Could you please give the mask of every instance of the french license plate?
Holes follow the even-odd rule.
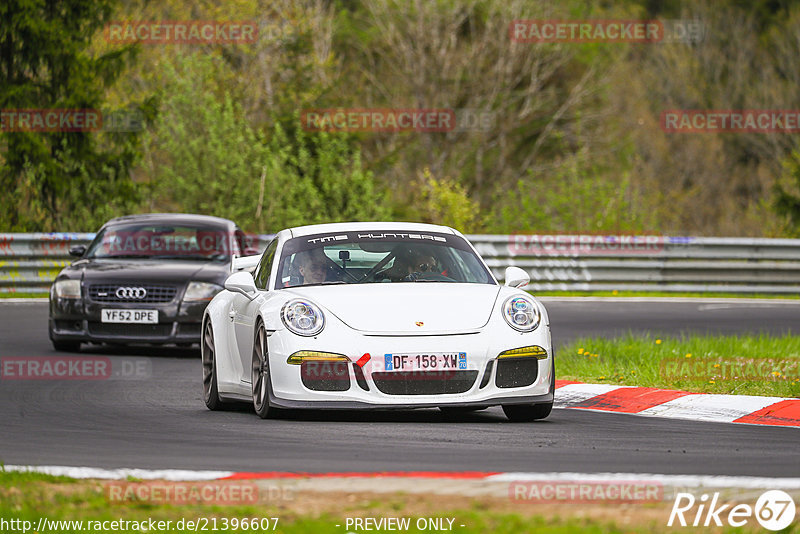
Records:
[[[130,309],[101,309],[101,323],[120,323],[143,324],[153,324],[158,323],[158,310]]]
[[[398,372],[407,371],[432,370],[467,370],[467,356],[465,352],[453,352],[451,353],[393,353],[384,355],[384,371]]]

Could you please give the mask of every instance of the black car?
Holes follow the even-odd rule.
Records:
[[[50,289],[49,336],[56,350],[78,351],[82,342],[123,344],[136,343],[188,345],[199,342],[203,311],[231,273],[233,258],[257,252],[248,248],[245,234],[230,220],[208,216],[181,214],[146,214],[115,218],[105,224],[88,247],[82,245],[71,248],[70,254],[81,258],[60,272]]]

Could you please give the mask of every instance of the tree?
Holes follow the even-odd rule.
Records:
[[[775,207],[778,213],[788,218],[790,224],[795,234],[800,236],[800,195],[794,191],[800,190],[800,150],[796,150],[783,162],[784,168],[784,178],[783,183],[777,182],[775,188],[776,197],[775,202]]]
[[[149,209],[187,211],[231,218],[249,231],[274,232],[288,226],[336,221],[382,219],[390,215],[385,196],[376,186],[373,175],[362,168],[360,152],[350,137],[340,133],[308,132],[302,129],[298,113],[260,132],[247,119],[241,106],[228,93],[218,96],[204,84],[220,67],[221,59],[210,55],[187,54],[162,64],[162,75],[166,84],[162,101],[162,108],[152,133],[147,133],[146,142],[148,156],[147,175],[152,193]]]
[[[52,132],[11,131],[7,124],[0,132],[0,226],[4,231],[30,231],[84,229],[95,227],[113,212],[129,208],[137,200],[137,189],[130,177],[130,170],[138,159],[137,132],[56,131]],[[109,21],[114,12],[115,0],[3,0],[0,7],[0,109],[9,112],[34,109],[52,110],[65,109],[100,110],[104,100],[104,92],[119,76],[125,66],[135,56],[135,48],[127,47],[96,55],[90,53],[93,35]]]

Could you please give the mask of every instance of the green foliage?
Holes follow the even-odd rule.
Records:
[[[62,230],[93,229],[111,214],[130,209],[137,200],[136,189],[130,178],[130,171],[138,159],[137,133],[52,132],[1,131],[0,136],[0,188],[4,193],[0,199],[0,228],[7,231]],[[56,6],[33,0],[9,0],[0,4],[0,93],[0,110],[44,109],[100,109],[104,100],[104,92],[119,76],[134,51],[130,48],[116,50],[97,56],[89,52],[92,37],[114,15],[115,3],[111,0],[65,0]]]
[[[483,226],[478,203],[469,197],[464,187],[450,178],[436,179],[429,168],[425,168],[422,173],[421,182],[415,189],[417,191],[418,197],[412,199],[411,208],[408,215],[415,220],[445,225],[456,228],[465,233],[477,233],[481,231]]]
[[[627,179],[616,183],[602,177],[598,170],[586,169],[574,163],[551,174],[542,173],[538,174],[530,173],[527,179],[518,181],[515,189],[496,200],[498,208],[495,225],[490,228],[491,233],[546,232],[624,232],[641,231],[645,229],[644,221],[635,213],[628,199],[629,189]]]
[[[306,132],[300,128],[299,117],[295,115],[287,127],[277,123],[265,133],[256,131],[239,106],[227,94],[220,98],[204,87],[203,81],[215,68],[215,59],[208,56],[190,55],[181,59],[182,63],[177,68],[169,63],[163,64],[163,77],[168,81],[163,96],[163,107],[154,133],[147,138],[151,164],[149,170],[152,209],[188,211],[231,218],[250,231],[276,231],[288,226],[332,221],[381,219],[388,216],[387,202],[376,186],[373,175],[362,168],[360,152],[347,137],[335,134]]]
[[[778,212],[782,214],[788,218],[792,226],[792,230],[795,235],[800,235],[800,195],[796,191],[800,190],[800,150],[795,150],[784,162],[784,179],[785,185],[779,181],[776,185],[776,195],[775,206]]]

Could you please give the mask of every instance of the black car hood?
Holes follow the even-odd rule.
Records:
[[[230,262],[211,262],[171,260],[142,260],[80,259],[61,272],[69,278],[81,278],[87,282],[159,282],[173,283],[182,285],[191,280],[211,282],[221,285],[230,273]]]

